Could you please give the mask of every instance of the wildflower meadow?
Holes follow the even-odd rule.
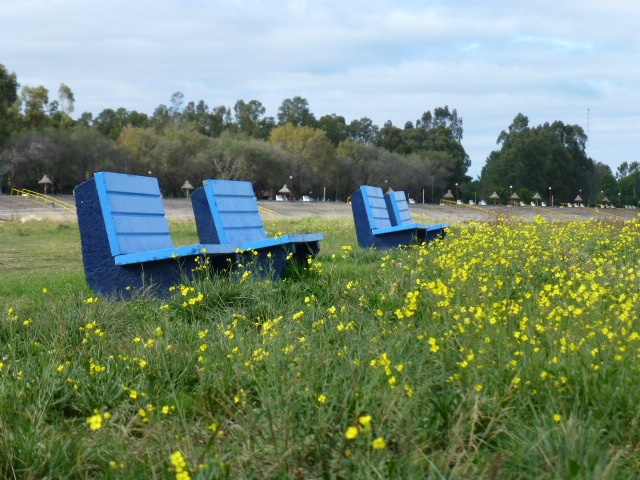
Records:
[[[382,252],[358,248],[351,219],[312,218],[268,221],[268,231],[324,231],[321,253],[303,267],[291,269],[283,281],[271,282],[252,275],[213,276],[176,286],[162,300],[144,294],[126,302],[99,298],[85,284],[76,224],[6,222],[0,225],[0,473],[1,478],[146,478],[189,479],[281,478],[304,479],[398,478],[446,479],[635,478],[640,468],[640,391],[635,388],[640,372],[639,276],[640,220],[547,221],[540,217],[528,222],[502,220],[454,225],[443,241]],[[171,223],[177,243],[193,241],[196,227],[187,223]]]

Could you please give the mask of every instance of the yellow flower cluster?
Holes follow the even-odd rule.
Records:
[[[91,417],[87,418],[86,422],[89,426],[90,429],[94,431],[99,430],[102,428],[105,421],[111,419],[111,414],[108,412],[101,413],[96,409]]]
[[[358,416],[356,424],[348,426],[345,432],[345,438],[350,441],[353,441],[357,439],[361,433],[371,434],[373,430],[372,419],[371,415],[366,414]],[[383,436],[378,436],[371,443],[371,447],[375,450],[382,450],[386,448],[387,444]],[[347,449],[347,456],[352,456],[354,453]]]
[[[175,476],[176,480],[188,480],[191,478],[186,460],[184,456],[181,451],[177,451],[172,453],[170,457],[170,461],[173,466],[173,470],[175,471]]]

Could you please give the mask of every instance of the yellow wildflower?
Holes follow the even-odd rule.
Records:
[[[346,431],[345,436],[348,440],[352,440],[356,439],[359,433],[359,431],[357,427],[353,426],[349,426]]]

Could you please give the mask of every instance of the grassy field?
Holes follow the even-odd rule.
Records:
[[[636,387],[640,366],[639,287],[640,221],[549,223],[540,218],[528,223],[501,222],[456,226],[442,242],[391,251],[371,251],[358,248],[350,219],[309,218],[268,223],[270,232],[324,231],[326,239],[316,260],[277,283],[216,277],[177,287],[169,301],[142,297],[124,303],[97,298],[84,283],[78,230],[74,224],[8,222],[0,225],[0,478],[468,478],[494,479],[585,478],[635,478],[640,468],[640,393]],[[196,242],[195,227],[189,223],[172,223],[176,244]]]

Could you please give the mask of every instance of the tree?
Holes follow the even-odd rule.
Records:
[[[295,96],[294,98],[284,100],[279,108],[277,117],[279,126],[289,123],[295,126],[306,126],[311,127],[315,126],[316,120],[313,114],[310,112],[307,100],[299,96]]]
[[[235,179],[251,181],[256,192],[271,191],[274,186],[279,184],[286,175],[285,157],[280,150],[275,148],[262,140],[252,138],[245,134],[234,134],[230,132],[224,132],[221,136],[213,141],[208,148],[200,152],[196,159],[196,164],[205,176],[201,179],[210,178]]]
[[[632,162],[631,166],[628,166],[627,175],[618,179],[618,186],[622,202],[626,205],[638,205],[638,196],[640,193],[640,170],[637,168],[638,162]]]
[[[103,110],[93,121],[93,127],[105,136],[115,141],[118,139],[121,133],[127,126],[140,127],[145,127],[149,125],[149,120],[146,114],[135,111],[128,111],[121,107],[116,111],[109,109]]]
[[[348,130],[348,135],[352,140],[367,144],[375,144],[378,139],[379,129],[369,117],[362,117],[361,119],[352,121],[349,125]]]
[[[74,123],[70,115],[74,110],[74,104],[75,100],[74,95],[70,88],[63,83],[59,86],[58,95],[58,99],[50,104],[51,125],[57,128],[66,128],[70,126]]]
[[[79,126],[88,128],[92,126],[93,120],[93,114],[90,112],[83,112],[79,118],[77,119],[76,124]]]
[[[173,93],[170,100],[171,106],[168,110],[169,115],[174,122],[179,122],[182,118],[183,112],[184,98],[184,94],[178,90],[177,92]]]
[[[348,128],[346,124],[344,116],[339,116],[335,114],[325,115],[320,118],[317,123],[317,128],[323,130],[334,147],[337,147],[340,143],[348,138]]]
[[[4,66],[5,65],[0,64],[0,149],[10,136],[12,128],[12,123],[10,120],[10,110],[18,99],[18,87],[19,85],[15,73],[9,73]]]
[[[379,184],[384,178],[383,154],[385,150],[374,145],[366,144],[349,139],[339,144],[336,154],[339,158],[347,159],[351,170],[351,176],[357,184],[361,185],[368,184]]]
[[[617,202],[618,184],[610,169],[603,175],[603,176],[599,183],[598,187],[600,191],[599,201],[601,202],[603,196],[608,197],[611,202]]]
[[[391,152],[406,153],[405,147],[402,136],[402,130],[394,125],[389,119],[384,125],[382,129],[380,129],[377,140],[377,145]]]
[[[501,146],[500,150],[491,152],[481,173],[481,183],[487,189],[501,190],[506,185],[513,185],[516,189],[525,188],[537,192],[547,191],[551,186],[557,202],[572,201],[581,190],[590,196],[596,186],[593,181],[596,164],[586,155],[584,148],[586,144],[586,136],[582,128],[576,125],[566,125],[559,121],[548,123],[530,129],[527,117],[520,113],[514,119],[507,131],[502,131],[498,137],[497,143]]]
[[[48,116],[46,110],[49,103],[48,90],[42,86],[35,87],[23,86],[21,94],[21,98],[24,116],[24,120],[26,128],[41,129],[48,125]]]
[[[450,183],[462,183],[470,180],[466,173],[471,165],[471,161],[461,143],[463,132],[463,121],[454,108],[451,112],[448,106],[435,108],[433,114],[429,111],[423,113],[420,119],[416,120],[415,127],[411,121],[405,123],[405,127],[400,133],[400,139],[391,146],[395,151],[409,155],[415,153],[424,158],[438,158],[439,162],[451,163],[443,169],[449,173],[450,178],[444,180]]]
[[[154,129],[128,127],[124,129],[118,140],[118,144],[125,148],[136,161],[136,165],[143,173],[152,172],[153,176],[158,178],[166,194],[181,195],[180,188],[189,170],[189,165],[195,161],[196,156],[210,145],[211,139],[199,133],[195,124],[175,125],[160,133]]]
[[[259,138],[266,138],[262,129],[261,120],[264,115],[266,110],[262,103],[257,100],[252,100],[246,103],[242,100],[238,100],[234,106],[235,119],[237,126],[239,132],[244,133],[252,137]]]
[[[69,87],[63,83],[59,86],[58,95],[58,100],[61,111],[68,115],[70,115],[74,110],[75,98],[73,93]]]
[[[37,182],[46,173],[54,183],[53,188],[58,192],[70,193],[76,185],[89,178],[97,170],[123,171],[123,167],[130,161],[129,157],[112,142],[95,130],[84,128],[76,128],[62,129],[49,128],[42,130],[28,130],[12,136],[2,153],[2,157],[5,163],[4,170],[9,185],[36,190],[40,187]]]
[[[113,139],[117,139],[120,133],[115,127],[115,117],[116,115],[113,109],[108,108],[101,111],[98,115],[93,121],[92,125],[96,129],[102,134],[106,137]]]
[[[436,107],[432,116],[430,112],[423,114],[422,123],[427,129],[436,129],[439,127],[445,127],[451,130],[452,138],[458,142],[461,142],[463,135],[462,118],[458,116],[456,108],[449,112],[449,106],[443,107]]]
[[[324,131],[306,126],[298,126],[288,123],[277,127],[270,134],[269,143],[280,148],[290,156],[289,171],[294,178],[294,186],[297,193],[306,192],[320,184],[323,179],[323,175],[332,156],[333,150],[331,144]]]

